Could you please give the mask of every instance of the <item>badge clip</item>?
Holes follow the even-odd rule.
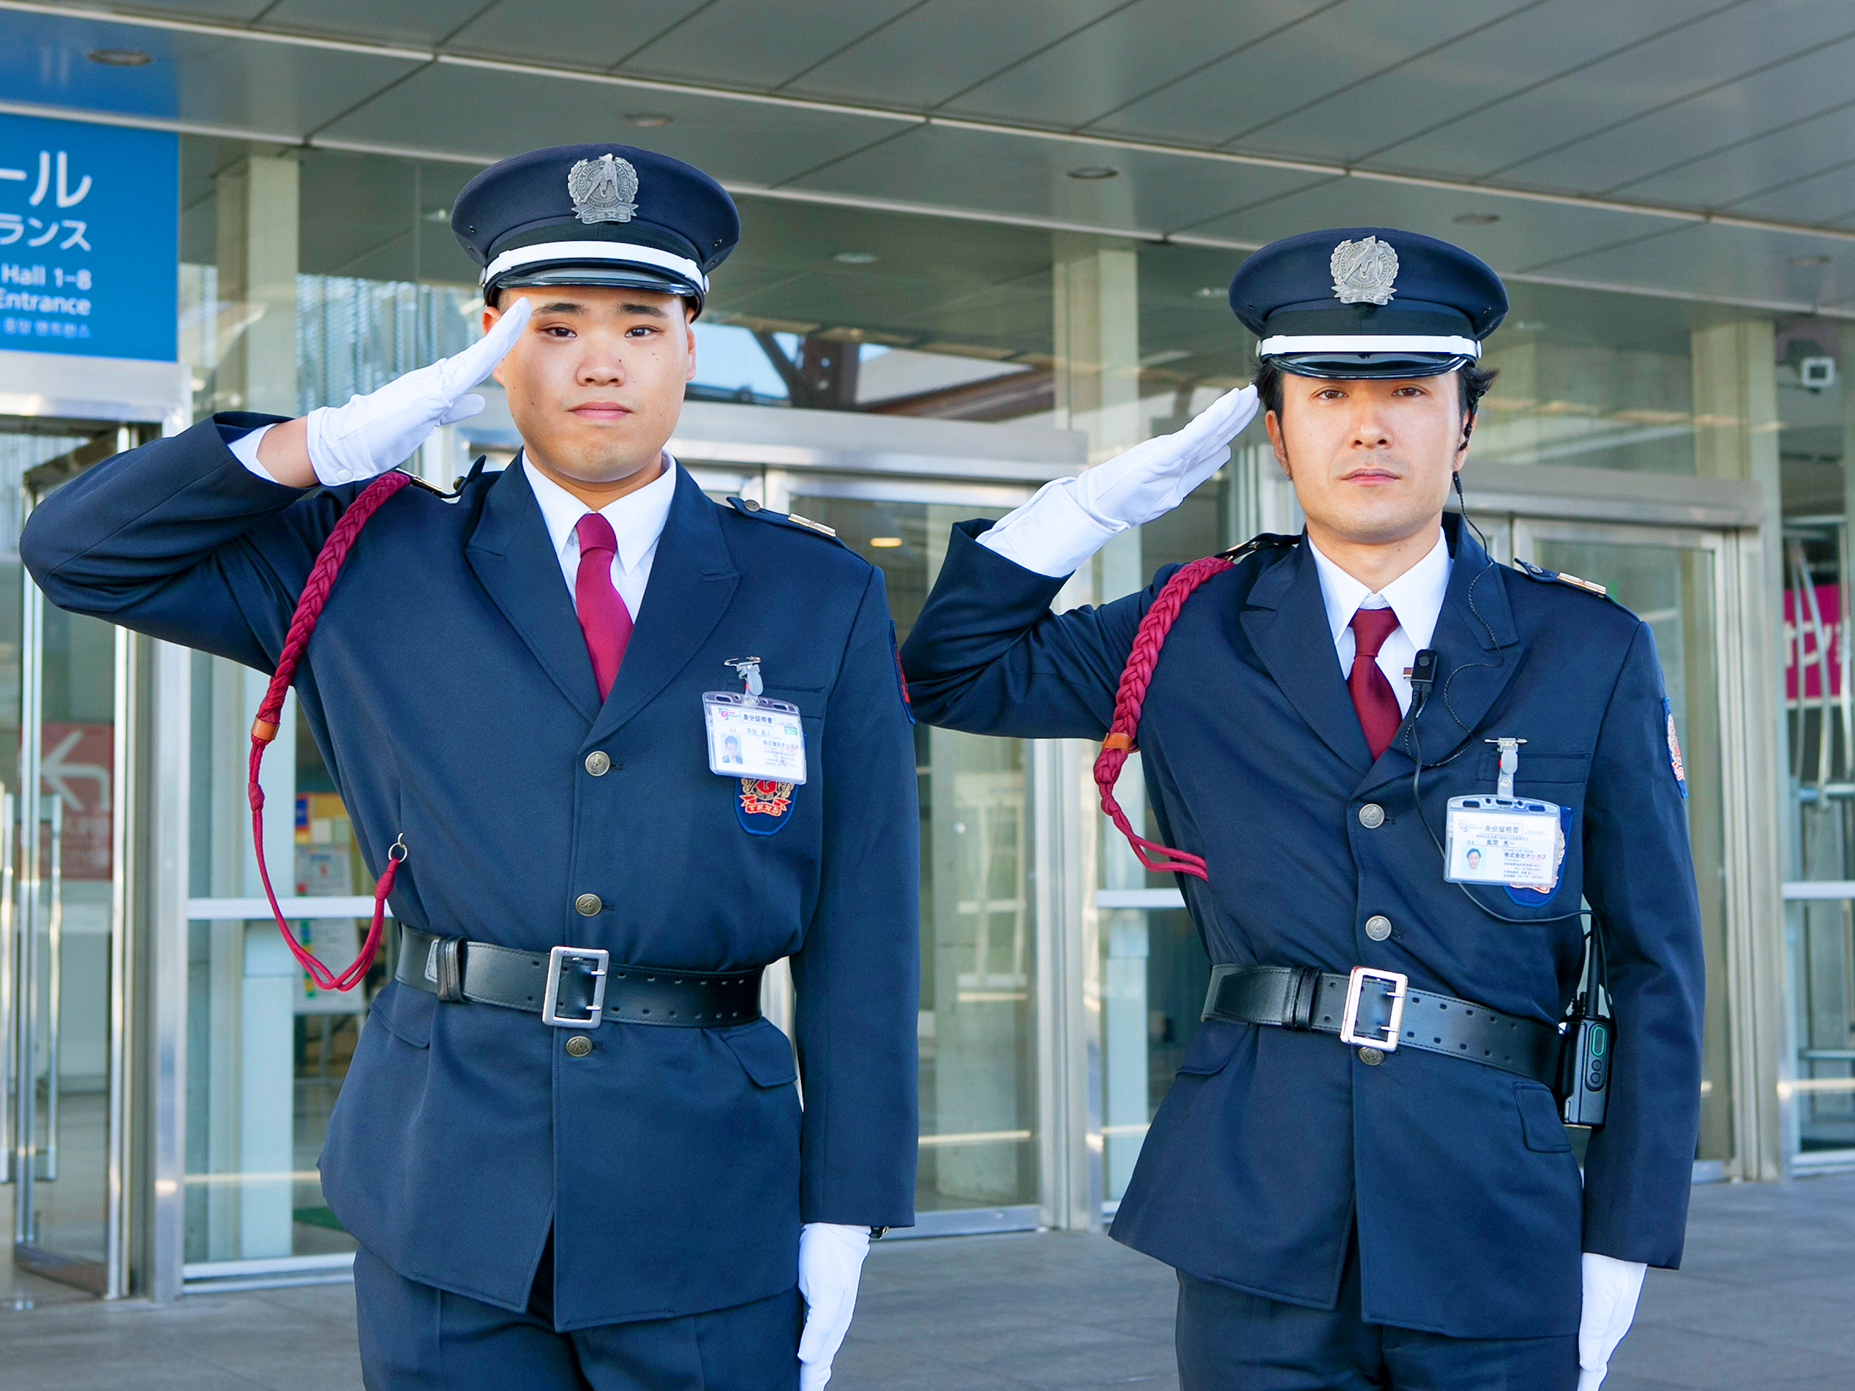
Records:
[[[1500,753],[1497,788],[1497,796],[1508,799],[1514,798],[1514,780],[1518,762],[1518,746],[1527,742],[1524,738],[1497,738],[1484,741],[1498,745]]]
[[[760,669],[762,659],[756,656],[746,658],[726,660],[723,664],[735,670],[738,677],[743,681],[745,694],[750,697],[758,697],[765,691]]]

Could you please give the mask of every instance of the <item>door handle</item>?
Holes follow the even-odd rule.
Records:
[[[50,827],[47,932],[48,973],[46,1013],[48,1023],[47,1058],[46,1142],[42,1152],[43,1162],[38,1180],[48,1182],[56,1181],[58,1168],[62,970],[62,793],[54,792],[49,802],[48,817]]]

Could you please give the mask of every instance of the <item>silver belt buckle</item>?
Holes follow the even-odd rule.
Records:
[[[556,945],[551,950],[541,1015],[543,1024],[555,1027],[596,1028],[601,1024],[609,964],[609,951],[602,949],[582,949]],[[557,1012],[558,994],[565,962],[570,959],[595,963],[591,973],[594,980],[593,998],[584,1017],[564,1017]]]
[[[1408,985],[1408,978],[1405,974],[1360,966],[1355,966],[1350,973],[1339,1037],[1343,1044],[1374,1047],[1388,1053],[1397,1050],[1399,1033]],[[1390,986],[1391,1016],[1384,1028],[1386,1037],[1361,1036],[1356,1030],[1364,983],[1368,978]]]

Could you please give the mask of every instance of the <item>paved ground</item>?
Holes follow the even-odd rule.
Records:
[[[1034,1387],[1175,1386],[1171,1349],[1172,1273],[1095,1235],[1028,1235],[881,1243],[871,1257],[857,1320],[833,1381],[833,1391],[972,1391]],[[1696,1189],[1685,1269],[1676,1276],[1651,1271],[1635,1330],[1618,1355],[1605,1391],[1844,1391],[1855,1384],[1855,1175],[1778,1185],[1718,1185]],[[338,1286],[190,1298],[167,1310],[134,1301],[107,1306],[35,1280],[20,1279],[9,1294],[0,1276],[0,1384],[12,1391],[113,1391],[119,1388],[187,1388],[191,1391],[343,1391],[360,1385],[354,1351],[352,1289]]]

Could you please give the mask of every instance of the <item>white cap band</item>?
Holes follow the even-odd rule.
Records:
[[[486,286],[495,278],[509,271],[547,262],[607,263],[638,266],[670,271],[687,279],[705,295],[708,291],[708,281],[695,261],[654,247],[614,241],[564,241],[536,244],[508,250],[496,256],[485,269],[480,283]]]
[[[1479,358],[1481,343],[1471,338],[1448,336],[1343,335],[1321,336],[1284,336],[1264,338],[1257,349],[1262,357],[1319,352],[1365,353],[1423,352],[1440,353]]]

